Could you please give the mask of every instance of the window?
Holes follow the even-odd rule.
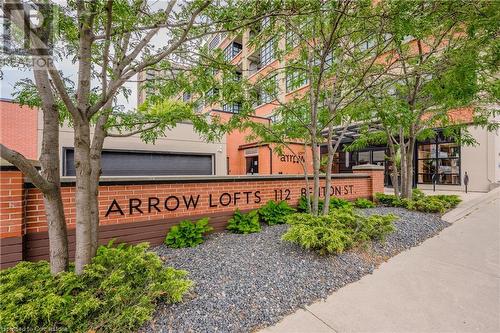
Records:
[[[234,113],[238,113],[241,111],[242,105],[241,103],[231,103],[227,104],[224,104],[223,107],[223,111],[226,112]]]
[[[268,15],[268,17],[263,18],[261,22],[261,28],[262,30],[270,27],[271,25],[271,19]]]
[[[271,63],[274,59],[274,47],[275,41],[274,43],[274,38],[271,38],[270,40],[266,42],[264,46],[261,48],[260,55],[260,62],[261,66],[264,66]]]
[[[242,49],[242,45],[236,42],[231,42],[224,50],[223,55],[225,60],[227,61],[231,61]]]
[[[263,80],[262,79],[261,85],[259,91],[259,104],[263,104],[268,103],[276,99],[276,95],[278,87],[277,76],[276,74],[275,74]]]
[[[295,69],[288,72],[286,76],[286,91],[289,92],[293,91],[307,84],[308,80],[306,74],[303,70],[299,70]]]
[[[172,175],[212,175],[214,172],[214,160],[213,155],[209,154],[158,152],[152,151],[103,150],[102,155],[102,176],[149,176]],[[74,176],[76,172],[74,165],[74,151],[73,147],[63,148],[63,176]]]
[[[217,88],[213,88],[211,89],[206,92],[206,96],[209,98],[214,97],[212,96],[217,96],[219,93],[219,89]]]
[[[360,151],[362,152],[358,152],[358,165],[369,164],[370,162],[370,151]]]
[[[434,176],[437,184],[452,185],[461,185],[460,177],[461,173],[460,168],[460,146],[452,140],[445,138],[440,133],[437,138],[426,142],[417,144],[417,183],[432,184]]]
[[[299,45],[300,39],[300,38],[295,32],[288,30],[286,33],[286,46],[289,48],[294,48]]]
[[[219,43],[221,39],[220,36],[220,34],[216,34],[212,40],[210,41],[209,46],[208,44],[209,49],[214,49]]]

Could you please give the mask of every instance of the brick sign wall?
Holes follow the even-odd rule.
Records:
[[[112,239],[132,243],[147,241],[154,245],[161,244],[170,227],[185,218],[195,219],[208,216],[213,227],[218,231],[223,230],[227,221],[236,209],[246,211],[258,208],[270,200],[286,200],[291,205],[296,205],[301,195],[307,193],[304,179],[299,176],[271,176],[185,177],[157,177],[153,179],[102,179],[99,197],[100,221],[100,231],[99,240],[102,245]],[[48,244],[47,225],[42,194],[29,183],[24,183],[20,171],[8,170],[1,173],[2,186],[0,200],[2,211],[0,228],[2,245],[1,261],[2,267],[10,266],[21,259],[28,260],[48,259]],[[331,191],[333,195],[350,200],[360,197],[371,198],[374,192],[383,192],[383,170],[373,166],[357,168],[353,174],[333,175]],[[63,184],[62,193],[69,232],[70,249],[74,248],[75,208],[75,185],[70,181]],[[325,190],[323,186],[321,191],[323,196]]]

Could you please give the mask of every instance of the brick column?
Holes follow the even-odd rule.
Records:
[[[0,170],[0,267],[1,269],[13,266],[23,259],[23,198],[24,184],[22,172],[11,166],[3,166]]]
[[[371,183],[369,190],[371,199],[373,199],[375,193],[384,193],[384,171],[386,169],[382,166],[367,164],[363,165],[354,166],[352,169],[354,174],[365,174],[369,175],[371,180],[370,185]]]

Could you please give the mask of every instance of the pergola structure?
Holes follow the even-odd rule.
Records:
[[[354,123],[345,127],[345,125],[340,125],[333,128],[333,136],[332,138],[335,143],[340,138],[342,143],[348,143],[352,142],[361,136],[361,131],[374,132],[378,131],[383,130],[382,125],[377,121],[368,123],[364,122],[360,122]],[[328,134],[328,129],[322,130],[322,134],[325,138]]]

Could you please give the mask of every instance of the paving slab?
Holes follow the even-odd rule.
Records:
[[[451,226],[443,231],[437,236],[426,241],[421,245],[399,254],[381,265],[374,273],[340,289],[323,301],[312,304],[304,310],[288,317],[273,327],[264,330],[264,332],[295,332],[322,332],[316,325],[323,329],[327,328],[336,332],[500,332],[500,190],[485,196],[483,201],[476,201],[473,208],[469,207],[467,215],[462,216]]]

